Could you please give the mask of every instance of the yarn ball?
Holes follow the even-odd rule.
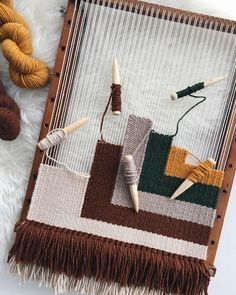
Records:
[[[1,81],[0,82],[0,137],[2,140],[6,140],[10,141],[16,139],[20,132],[20,110],[18,106],[12,98],[7,95],[5,91]]]
[[[11,5],[11,1],[0,1],[0,41],[2,44],[2,50],[4,57],[8,60],[9,64],[9,74],[11,79],[17,86],[25,88],[37,88],[42,87],[46,85],[49,79],[49,70],[45,63],[35,59],[32,56],[32,43],[30,33],[28,26],[23,18],[18,14],[14,10]]]

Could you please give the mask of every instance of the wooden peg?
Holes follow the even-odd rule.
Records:
[[[226,78],[228,76],[224,75],[226,76],[221,76],[213,79],[204,81],[204,88],[208,87]]]
[[[83,125],[88,121],[89,117],[84,117],[86,118],[81,118],[81,119],[75,122],[74,122],[67,126],[62,129],[65,133],[67,135],[71,134],[72,133]]]
[[[134,183],[128,183],[132,202],[132,204],[134,209],[138,214],[139,208],[139,202],[138,191],[137,184],[134,180]],[[133,157],[132,155],[127,155],[123,158],[125,158],[126,162],[134,162]],[[136,171],[134,172],[138,173]],[[136,169],[136,167],[134,168]]]

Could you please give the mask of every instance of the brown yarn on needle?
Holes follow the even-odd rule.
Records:
[[[112,89],[107,104],[103,113],[102,116],[100,127],[101,140],[104,141],[105,141],[103,137],[102,131],[104,122],[104,120],[106,113],[107,113],[110,102],[112,102],[112,111],[121,111],[121,85],[117,84],[112,84],[111,89]]]
[[[16,139],[16,138],[20,132],[20,110],[18,106],[13,99],[6,94],[4,87],[1,81],[0,82],[0,139],[10,141]]]
[[[112,89],[111,93],[112,97],[112,112],[116,112],[117,111],[121,112],[121,85],[117,84],[112,84],[111,89]]]

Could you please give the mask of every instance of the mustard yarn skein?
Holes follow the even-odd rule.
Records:
[[[8,60],[9,64],[9,74],[11,79],[17,86],[25,88],[37,88],[42,87],[46,85],[49,79],[49,70],[45,63],[37,60],[32,57],[32,45],[30,33],[28,26],[23,18],[17,13],[16,13],[12,7],[11,1],[7,0],[0,0],[0,41],[2,44],[2,50],[4,57]]]

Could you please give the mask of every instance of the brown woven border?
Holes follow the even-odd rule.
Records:
[[[217,209],[217,218],[216,218],[209,242],[208,257],[207,261],[214,271],[213,265],[216,253],[221,231],[233,182],[233,180],[236,168],[236,134],[233,128],[227,130],[226,135],[226,152],[223,151],[222,157],[228,158],[225,171],[225,175]],[[60,42],[55,65],[46,107],[39,138],[42,139],[47,133],[49,128],[49,124],[52,119],[52,112],[54,105],[59,80],[59,76],[61,73],[63,58],[65,57],[65,53],[64,49],[68,39],[69,30],[71,26],[71,19],[74,8],[74,0],[69,0]],[[157,16],[167,15],[166,13],[170,12],[171,14],[177,16],[171,20],[178,22],[178,16],[182,15],[179,22],[183,22],[191,17],[196,19],[198,17],[204,22],[211,22],[214,24],[221,22],[223,29],[229,28],[228,33],[233,29],[232,33],[236,34],[236,22],[219,18],[185,11],[177,9],[139,2],[135,0],[130,0],[123,2],[127,4],[132,3],[139,5],[143,4],[147,8],[155,7],[153,9],[160,9],[160,14]],[[36,179],[39,166],[43,156],[43,154],[37,147],[31,173],[20,219],[22,220],[26,219],[27,214]],[[113,7],[117,6],[118,1],[113,1]],[[233,107],[231,117],[233,116],[234,110]],[[230,150],[228,155],[227,149]]]

